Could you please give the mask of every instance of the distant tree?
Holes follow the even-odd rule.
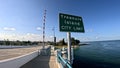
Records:
[[[8,38],[5,42],[6,45],[10,45],[10,42]]]
[[[38,42],[34,41],[34,43],[33,41],[31,45],[38,45]]]
[[[73,36],[71,39],[71,45],[79,45],[80,41],[79,40],[74,38]],[[66,45],[66,43],[64,39],[60,40],[58,43],[57,41],[57,45]]]
[[[77,46],[78,45],[80,44],[80,41],[76,39],[75,41]]]
[[[71,44],[74,45],[79,45],[80,41],[76,39],[73,37],[71,39]]]
[[[49,45],[53,45],[54,43],[50,41],[47,41],[48,46]]]
[[[31,45],[32,42],[28,40],[27,43],[29,45]]]
[[[33,41],[35,42],[29,41],[22,41],[18,40],[14,41],[9,41],[9,39],[5,39],[0,41],[0,45],[26,45],[24,46],[29,45],[39,45],[37,44],[42,42],[39,41]]]
[[[58,42],[57,41],[57,45],[61,45],[59,46],[63,45],[66,45],[64,38]]]
[[[0,41],[0,45],[4,45],[4,41]]]
[[[75,40],[72,36],[71,40],[71,44],[74,45],[76,44]]]
[[[66,44],[64,39],[63,37],[62,44],[65,45]]]
[[[21,43],[18,39],[16,42],[16,45],[21,45]]]

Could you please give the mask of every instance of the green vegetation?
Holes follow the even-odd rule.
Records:
[[[71,44],[72,46],[76,46],[80,44],[80,41],[72,37],[71,40]],[[61,40],[58,42],[57,42],[56,46],[66,46],[67,44],[63,38],[62,40]]]
[[[33,41],[35,42],[31,41],[21,41],[19,40],[15,41],[11,41],[7,39],[8,40],[2,40],[0,41],[0,45],[26,45],[24,46],[31,45],[40,45],[38,44],[43,42],[39,41]],[[50,41],[44,42],[48,45],[56,45],[54,46],[60,48],[63,47],[67,47],[67,42],[65,42],[64,37],[63,39],[56,43]],[[71,45],[76,47],[77,46],[80,44],[80,41],[72,37],[71,40]]]
[[[60,40],[60,41],[56,43],[56,46],[62,46],[67,45],[64,39]]]
[[[0,45],[38,45],[38,43],[39,43],[41,42],[33,41],[35,42],[29,41],[18,41],[20,40],[14,41],[10,41],[7,39],[8,40],[4,40],[0,41]]]

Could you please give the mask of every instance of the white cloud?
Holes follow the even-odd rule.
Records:
[[[79,39],[81,40],[79,41],[89,41],[91,39],[88,37],[83,37]]]
[[[101,37],[97,36],[96,35],[95,39],[99,39]]]
[[[87,29],[86,32],[93,32],[93,29]]]
[[[43,41],[43,35],[31,33],[21,34],[9,34],[5,33],[1,34],[0,32],[0,40],[8,39],[11,40],[15,40],[26,41],[30,40],[28,41]],[[45,41],[53,41],[53,38],[49,37],[51,36],[46,36],[45,39]]]
[[[12,27],[4,27],[3,30],[8,31],[15,31],[16,29]]]
[[[35,28],[38,30],[42,30],[42,28],[40,27]]]
[[[50,36],[50,38],[53,38],[55,36]]]

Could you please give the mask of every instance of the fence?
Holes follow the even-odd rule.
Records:
[[[63,57],[61,55],[60,51],[57,51],[57,60],[61,65],[62,68],[72,68],[72,67],[68,62],[65,58],[64,60]]]

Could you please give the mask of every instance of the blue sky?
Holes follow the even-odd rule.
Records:
[[[120,10],[119,5],[120,7],[120,1],[118,0],[79,0],[75,1],[71,0],[0,0],[0,40],[6,39],[15,40],[25,40],[38,41],[42,41],[42,32],[43,20],[44,12],[45,8],[47,10],[46,19],[46,41],[50,41],[53,40],[52,35],[53,37],[53,33],[52,28],[55,27],[55,34],[57,38],[57,40],[59,40],[63,38],[66,38],[66,32],[60,32],[59,29],[59,19],[58,17],[59,13],[63,13],[75,15],[80,16],[83,18],[84,25],[85,29],[85,33],[72,33],[72,37],[74,37],[82,41],[90,41],[109,40],[113,40],[120,39],[120,22]]]

